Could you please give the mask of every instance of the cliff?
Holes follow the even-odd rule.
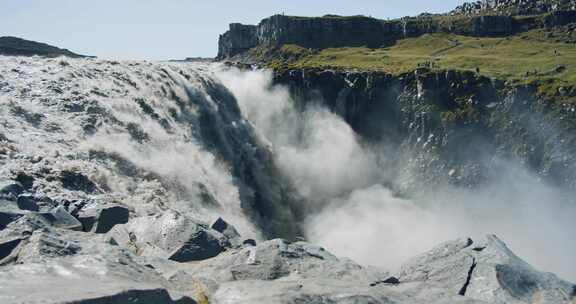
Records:
[[[264,19],[256,26],[251,25],[231,24],[230,30],[220,36],[217,60],[232,59],[238,55],[246,55],[250,49],[277,48],[283,45],[297,45],[304,48],[317,49],[364,46],[370,48],[387,47],[402,39],[433,33],[448,33],[476,37],[504,37],[536,29],[557,27],[576,22],[576,10],[555,10],[538,15],[520,16],[485,14],[471,14],[424,15],[416,17],[407,17],[395,20],[382,20],[361,16],[343,17],[330,15],[322,17],[301,17],[277,15]],[[459,11],[469,11],[463,8]]]
[[[531,0],[484,0],[471,3],[466,3],[456,8],[451,14],[468,14],[472,15],[485,14],[516,15],[537,15],[555,12],[555,11],[570,10],[576,10],[576,1],[572,0],[539,0],[535,1]]]
[[[252,25],[245,25],[237,23],[232,23],[230,27],[229,31],[221,35],[219,39],[218,54],[217,58],[227,58],[247,51],[251,48],[255,47],[258,43],[256,35],[256,31],[257,27]]]
[[[543,179],[551,183],[575,189],[576,171],[576,119],[574,99],[544,98],[538,95],[536,87],[528,85],[517,85],[487,78],[472,72],[444,71],[433,71],[423,68],[411,73],[394,75],[383,72],[342,72],[326,70],[288,70],[276,72],[275,78],[277,83],[287,85],[302,107],[307,107],[311,101],[320,100],[335,113],[342,117],[359,135],[373,143],[385,143],[399,148],[396,171],[400,177],[404,172],[416,172],[423,179],[417,182],[428,185],[447,182],[466,187],[473,187],[504,170],[499,160],[504,159],[524,164]],[[418,185],[405,184],[406,189]]]
[[[34,56],[34,55],[46,57],[53,57],[64,56],[73,58],[90,57],[92,56],[79,55],[66,49],[62,49],[57,47],[46,44],[14,37],[10,37],[0,37],[0,55],[15,56]]]
[[[543,178],[555,184],[575,188],[574,134],[576,127],[573,105],[576,101],[576,71],[574,67],[576,60],[576,13],[572,1],[510,1],[502,0],[466,4],[447,14],[425,14],[393,20],[382,20],[361,16],[346,17],[330,15],[322,17],[300,17],[277,15],[263,20],[256,26],[233,25],[220,39],[219,59],[255,63],[274,70],[276,83],[287,85],[303,106],[310,100],[321,100],[335,113],[341,116],[362,137],[374,142],[389,141],[405,150],[406,160],[398,160],[399,171],[417,169],[427,185],[446,179],[451,183],[472,186],[501,170],[495,162],[486,162],[485,159],[514,159],[524,164]]]

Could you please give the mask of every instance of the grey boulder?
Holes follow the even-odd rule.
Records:
[[[513,303],[517,304],[546,303],[572,304],[575,299],[575,286],[551,274],[539,272],[517,257],[496,236],[488,236],[486,240],[477,243],[468,238],[448,242],[412,259],[402,266],[400,273],[393,277],[377,268],[361,266],[347,259],[338,258],[321,248],[304,242],[290,243],[284,240],[275,240],[263,242],[258,245],[229,250],[211,259],[198,262],[174,265],[159,263],[158,270],[176,286],[185,291],[193,282],[194,286],[201,286],[202,292],[215,303],[415,303],[467,303],[471,304],[490,303]]]
[[[42,263],[29,263],[4,267],[0,273],[0,284],[2,291],[0,295],[0,303],[7,304],[27,303],[31,304],[42,303],[50,304],[65,303],[92,304],[122,304],[129,303],[152,304],[167,303],[192,304],[197,302],[187,297],[171,296],[166,287],[166,282],[160,278],[153,271],[133,262],[129,256],[119,254],[114,256],[100,256],[84,255],[48,260]]]
[[[109,233],[113,241],[120,245],[131,249],[139,255],[165,258],[173,261],[182,262],[196,261],[211,258],[216,256],[231,246],[229,241],[224,235],[201,224],[186,216],[174,211],[167,211],[161,215],[142,217],[134,219],[125,225],[119,225],[113,228]]]
[[[62,205],[53,209],[49,212],[45,212],[34,214],[41,218],[49,224],[54,227],[80,231],[82,230],[82,223],[68,212]]]
[[[353,286],[363,290],[368,290],[371,282],[387,278],[388,274],[377,269],[361,266],[348,259],[339,259],[321,247],[302,242],[294,243],[279,239],[263,242],[255,246],[250,246],[229,250],[211,259],[197,262],[174,265],[164,264],[158,265],[157,269],[174,284],[183,289],[189,288],[191,282],[195,282],[195,286],[201,286],[202,292],[212,298],[216,299],[216,303],[231,303],[235,301],[239,303],[293,303],[299,300],[313,297],[305,292],[302,296],[293,297],[289,294],[284,294],[292,289],[306,291],[299,286],[301,281],[313,282],[318,286],[325,285],[327,293],[333,292],[335,295],[343,285]],[[254,294],[248,295],[242,292],[237,292],[237,289],[247,291],[251,289]],[[276,302],[279,298],[290,299],[285,302]],[[347,290],[352,293],[355,289],[351,287]]]
[[[488,235],[484,241],[476,243],[469,239],[461,239],[443,244],[430,251],[411,260],[404,265],[399,276],[400,283],[397,288],[402,289],[408,294],[417,297],[432,299],[440,299],[448,295],[458,295],[477,300],[496,304],[511,303],[572,304],[575,299],[576,286],[561,279],[552,274],[538,271],[515,255],[500,239],[493,235]]]
[[[17,198],[24,190],[23,186],[19,182],[8,180],[1,180],[0,183],[0,199],[5,199],[16,200]]]
[[[93,204],[88,206],[87,206],[80,210],[77,217],[83,226],[83,230],[87,232],[92,232],[101,234],[109,232],[113,227],[120,224],[124,224],[128,222],[130,213],[128,209],[122,206],[116,205],[103,205]]]
[[[212,227],[212,229],[221,233],[228,238],[228,239],[233,246],[238,246],[242,244],[242,241],[240,233],[238,232],[234,226],[230,224],[220,217],[212,224],[211,229]]]
[[[19,209],[24,210],[32,211],[36,212],[40,211],[40,208],[36,201],[34,197],[29,195],[20,195],[17,200],[17,204]]]
[[[5,229],[12,223],[23,217],[34,218],[42,222],[47,225],[59,228],[81,231],[83,225],[62,206],[59,206],[47,212],[31,212],[27,210],[21,210],[16,202],[13,202],[4,200],[0,200],[0,231]]]

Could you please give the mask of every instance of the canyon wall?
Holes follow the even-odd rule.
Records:
[[[399,161],[403,165],[397,170],[416,170],[427,184],[444,181],[466,186],[472,186],[499,172],[498,159],[519,161],[548,181],[572,188],[576,187],[574,142],[576,142],[576,108],[571,104],[538,97],[535,88],[528,86],[509,86],[504,82],[490,79],[470,72],[420,70],[401,76],[394,76],[381,72],[343,72],[308,70],[295,70],[276,73],[276,82],[287,85],[298,101],[320,100],[349,123],[356,132],[371,142],[390,142],[404,151],[405,161]]]
[[[264,19],[257,25],[244,25],[236,23],[230,25],[230,30],[221,35],[219,41],[219,47],[217,59],[222,60],[231,58],[257,47],[266,48],[274,48],[289,44],[294,44],[305,48],[320,49],[336,47],[352,47],[363,46],[374,48],[390,46],[399,39],[418,36],[428,33],[444,32],[477,37],[501,37],[538,28],[553,27],[576,22],[576,11],[557,11],[535,16],[483,15],[424,15],[417,17],[409,17],[393,20],[382,20],[361,16],[344,17],[329,15],[322,17],[300,17],[277,15]]]

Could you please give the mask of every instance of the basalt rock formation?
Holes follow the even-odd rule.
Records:
[[[401,155],[409,155],[397,170],[416,170],[428,177],[427,184],[447,179],[452,183],[471,186],[480,183],[501,170],[497,163],[486,159],[516,159],[530,167],[541,176],[551,182],[572,188],[576,187],[574,173],[574,149],[576,118],[573,106],[567,103],[556,103],[553,98],[541,98],[536,93],[536,88],[529,86],[509,86],[504,82],[483,77],[472,72],[442,71],[433,71],[423,68],[409,74],[396,76],[381,72],[345,72],[325,70],[289,70],[275,73],[276,82],[288,86],[295,97],[305,108],[309,100],[322,100],[326,106],[346,120],[357,133],[372,142],[388,142],[405,150]]]
[[[576,22],[576,8],[574,2],[537,1],[484,1],[480,3],[466,4],[449,14],[441,15],[424,14],[416,17],[406,17],[394,20],[383,20],[362,16],[351,16],[347,17],[331,15],[321,17],[303,17],[276,15],[264,19],[257,25],[230,24],[230,30],[220,36],[217,60],[225,60],[246,61],[250,49],[259,48],[276,48],[283,45],[292,44],[311,49],[364,46],[374,48],[390,46],[400,39],[419,36],[429,33],[450,33],[478,37],[501,37],[541,28],[551,28]],[[508,13],[511,9],[515,14]]]
[[[535,1],[529,0],[484,0],[475,2],[463,4],[450,13],[455,14],[467,14],[472,15],[489,14],[512,15],[537,15],[555,12],[555,11],[570,10],[576,10],[576,1],[572,0],[539,0]]]

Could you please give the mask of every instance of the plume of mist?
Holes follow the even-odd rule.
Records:
[[[382,182],[394,179],[393,173],[383,165],[392,156],[380,153],[394,149],[366,146],[342,119],[321,106],[311,106],[303,110],[296,109],[287,89],[272,84],[272,74],[264,71],[244,71],[225,69],[216,73],[218,77],[236,97],[244,116],[252,123],[262,138],[270,143],[279,166],[294,184],[299,192],[312,204],[311,209],[320,211],[309,215],[304,226],[308,239],[326,247],[337,255],[350,257],[362,263],[397,269],[402,262],[444,241],[465,236],[476,238],[493,233],[503,238],[517,254],[541,270],[554,272],[567,279],[576,280],[576,267],[573,263],[576,250],[573,234],[576,228],[576,206],[567,191],[545,183],[513,161],[499,161],[500,174],[477,189],[465,189],[448,186],[411,193],[409,198],[398,198]]]
[[[363,148],[350,126],[335,114],[318,105],[311,105],[304,111],[297,109],[286,88],[272,85],[272,77],[269,71],[241,71],[232,69],[218,72],[220,79],[234,94],[245,117],[253,123],[263,140],[269,142],[273,149],[279,166],[290,178],[302,196],[317,203],[322,203],[336,196],[347,193],[355,189],[371,185],[381,173],[375,165],[377,156],[371,151]]]

